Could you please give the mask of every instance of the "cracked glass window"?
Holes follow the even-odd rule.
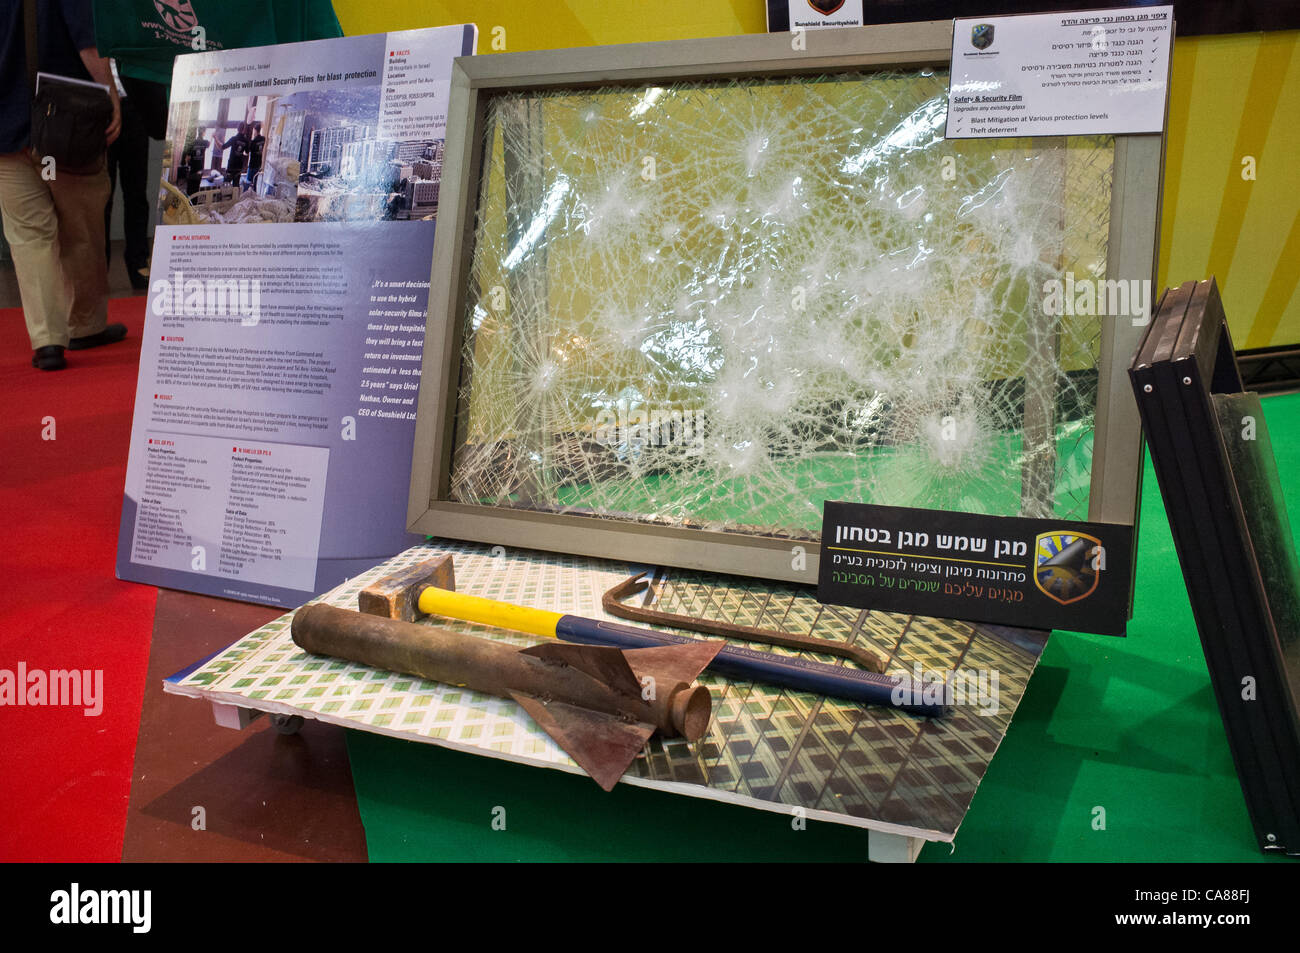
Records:
[[[1075,519],[1087,518],[1102,318],[1074,305],[1068,281],[1105,279],[1114,147],[1110,138],[945,141],[947,75],[931,70],[504,93],[489,97],[463,329],[449,497],[456,502],[764,535],[816,537],[825,500]],[[1052,283],[1065,291],[1045,306]]]

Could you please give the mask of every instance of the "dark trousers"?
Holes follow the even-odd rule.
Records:
[[[121,179],[125,244],[124,258],[129,276],[134,276],[138,269],[149,267],[150,261],[148,227],[150,208],[148,180],[149,138],[144,119],[132,103],[133,97],[127,96],[121,102],[121,134],[108,150],[108,172],[111,189],[115,190],[116,182]],[[106,245],[111,221],[114,191],[110,191],[104,214]]]

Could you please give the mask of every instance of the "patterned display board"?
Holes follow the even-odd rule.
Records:
[[[623,781],[777,811],[802,810],[807,817],[950,842],[1009,723],[1045,644],[1046,633],[819,605],[808,589],[674,570],[658,577],[656,609],[868,645],[888,658],[890,669],[924,674],[954,669],[952,715],[922,719],[888,707],[866,706],[763,684],[733,681],[707,674],[700,678],[714,693],[714,714],[708,733],[696,744],[652,738]],[[352,663],[308,655],[290,640],[291,612],[256,630],[207,661],[166,681],[166,691],[269,712],[300,715],[341,725],[577,773],[577,765],[512,701]],[[601,608],[601,595],[640,567],[582,557],[437,541],[413,548],[328,593],[320,601],[355,609],[359,591],[375,579],[441,553],[453,553],[458,590],[466,593],[597,618],[610,618]],[[477,625],[438,619],[447,628],[525,646],[537,640]],[[753,648],[787,655],[789,650],[751,644]],[[831,656],[815,656],[820,662],[846,664]]]

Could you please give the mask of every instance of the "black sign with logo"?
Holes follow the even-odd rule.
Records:
[[[1011,517],[828,501],[824,507],[817,599],[825,603],[1041,629],[1058,629],[1124,636],[1131,613],[1133,527],[1128,525]]]

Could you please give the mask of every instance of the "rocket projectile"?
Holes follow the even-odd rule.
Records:
[[[629,650],[554,642],[523,648],[429,626],[366,614],[319,603],[297,610],[291,628],[293,641],[307,652],[339,658],[515,700],[604,790],[611,790],[653,733],[697,741],[707,729],[713,704],[707,687],[691,684],[722,647],[721,641],[696,641],[689,644]]]

